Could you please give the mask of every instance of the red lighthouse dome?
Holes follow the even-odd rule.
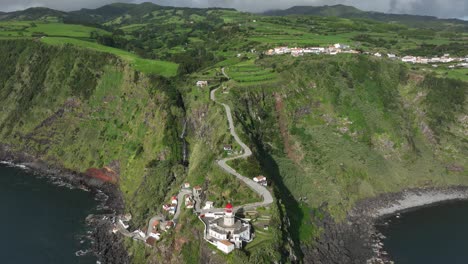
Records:
[[[233,207],[231,203],[228,203],[225,208],[228,209],[232,209]]]

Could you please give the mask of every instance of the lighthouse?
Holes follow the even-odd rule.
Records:
[[[235,220],[233,212],[233,207],[231,203],[228,203],[225,208],[224,225],[227,226],[233,226],[235,224]]]

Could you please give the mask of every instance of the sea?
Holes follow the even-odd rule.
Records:
[[[91,229],[86,223],[85,219],[90,214],[95,214],[99,203],[89,191],[79,189],[59,181],[39,175],[25,168],[0,163],[0,264],[87,264],[96,263],[97,259],[90,251],[92,244],[90,237]]]
[[[388,252],[392,260],[397,264],[468,264],[468,201],[455,201],[422,208],[396,215],[384,220],[377,228],[386,238],[382,240],[384,246],[384,250]]]

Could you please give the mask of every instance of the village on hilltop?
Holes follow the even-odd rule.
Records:
[[[327,47],[310,47],[302,48],[296,47],[292,48],[285,46],[280,47],[276,47],[263,53],[268,56],[290,54],[294,57],[304,56],[306,54],[317,54],[336,55],[341,53],[348,54],[359,54],[372,55],[376,57],[382,57],[385,55],[380,52],[373,53],[369,52],[363,52],[353,49],[348,45],[341,44],[337,43],[338,44],[331,45]],[[448,68],[454,68],[458,67],[463,68],[468,68],[468,56],[464,57],[451,57],[450,54],[445,54],[440,57],[436,56],[431,58],[418,56],[405,56],[401,58],[394,54],[388,53],[386,56],[390,59],[398,59],[405,63],[420,64],[433,64],[433,67],[437,67],[437,64],[444,64],[451,63]]]
[[[177,224],[183,206],[193,211],[204,225],[203,239],[214,246],[223,253],[228,254],[234,250],[242,248],[257,236],[252,224],[252,219],[237,217],[236,212],[241,206],[235,208],[231,203],[227,203],[224,208],[215,208],[213,201],[206,200],[202,208],[203,187],[199,186],[191,187],[190,183],[186,182],[181,187],[177,195],[172,196],[169,201],[161,206],[161,214],[155,216],[149,220],[148,227],[136,230],[132,232],[128,231],[132,217],[130,214],[119,216],[114,219],[114,226],[112,231],[143,242],[148,246],[154,246],[163,238],[165,233],[170,232]],[[433,64],[433,67],[438,67],[438,64],[449,64],[449,68],[461,67],[468,68],[468,57],[451,57],[449,53],[439,57],[431,57],[433,58],[409,56],[399,57],[393,53],[384,54],[358,51],[347,45],[337,43],[326,47],[291,48],[286,46],[270,49],[263,53],[268,56],[291,54],[294,58],[308,54],[324,54],[328,55],[347,54],[362,54],[377,57],[386,57],[393,60],[399,60],[404,63],[421,64]],[[260,175],[247,180],[254,185],[263,188],[268,186],[268,179],[264,176]],[[228,155],[241,154],[238,152],[233,152],[233,145],[227,144],[222,146],[223,151]],[[200,88],[208,87],[209,83],[205,80],[199,80],[194,84]],[[268,230],[268,226],[264,225],[264,230]]]

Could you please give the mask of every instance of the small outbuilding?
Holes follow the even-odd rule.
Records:
[[[235,248],[234,244],[227,240],[221,240],[217,241],[217,248],[223,252],[223,253],[228,254],[234,250]]]

